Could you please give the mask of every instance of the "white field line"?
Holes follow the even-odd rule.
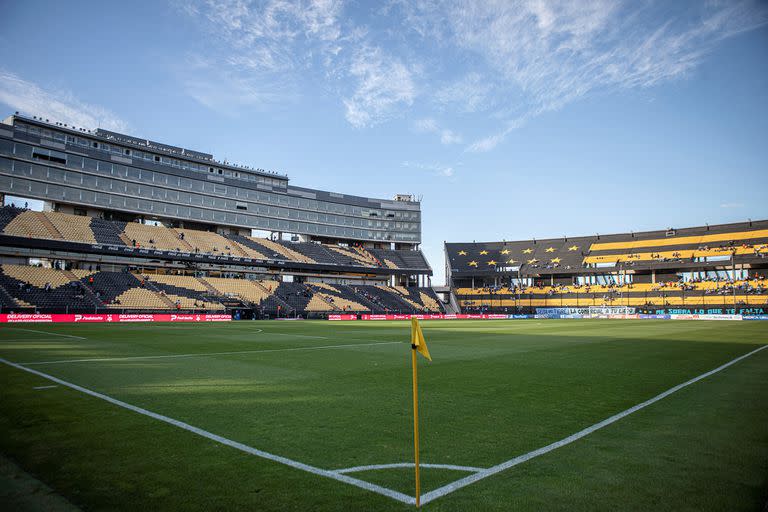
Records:
[[[676,392],[701,380],[719,372],[730,366],[767,348],[768,345],[764,345],[752,351],[736,358],[718,367],[663,392],[650,399],[621,412],[565,438],[502,463],[463,478],[424,494],[421,498],[421,504],[425,504],[469,485],[556,449],[569,444],[644,408],[649,406]]]
[[[367,341],[384,342],[389,343],[393,341],[389,340],[371,340],[367,338],[363,339],[359,338],[352,338],[336,336],[316,336],[296,334],[286,333],[265,332],[264,334],[268,335],[272,335],[294,337],[310,338],[323,339],[341,339],[351,341]],[[403,340],[408,340],[410,335],[408,334],[403,336]]]
[[[62,341],[55,338],[49,338],[0,338],[0,343],[9,342],[33,342],[50,341],[48,342],[55,341]]]
[[[225,445],[249,454],[276,462],[290,467],[335,480],[367,490],[393,499],[409,505],[415,505],[415,498],[390,489],[329,470],[323,469],[254,448],[207,431],[184,422],[135,406],[101,393],[80,386],[28,367],[0,358],[0,362],[12,367],[22,370],[88,395],[105,401],[117,406],[149,417],[169,424],[208,439]]]
[[[30,332],[39,334],[43,334],[51,336],[59,337],[63,337],[77,339],[85,340],[86,338],[78,336],[62,334],[46,331],[37,330],[31,329],[27,329],[15,327],[6,327],[6,329],[10,329],[19,331]]]
[[[28,366],[54,364],[93,362],[127,361],[161,359],[186,358],[215,356],[222,355],[230,355],[283,352],[302,351],[322,350],[352,347],[372,346],[398,344],[402,342],[385,342],[333,345],[302,347],[276,349],[254,350],[235,351],[204,353],[174,354],[146,356],[136,356],[97,358],[71,359],[20,363]]]
[[[299,334],[282,333],[268,332],[265,334],[281,336],[300,337],[304,338],[323,339],[334,339],[334,338],[322,336],[303,335]]]
[[[59,386],[57,385],[50,385],[46,386],[41,386],[33,387],[34,390],[44,390],[56,388]]]
[[[400,468],[415,468],[415,463],[404,463],[383,464],[359,466],[334,470],[336,473],[343,474],[376,470]],[[482,468],[445,464],[435,464],[421,463],[420,468],[443,469],[476,473],[485,470]]]
[[[119,406],[162,421],[207,438],[245,452],[315,474],[333,479],[377,493],[407,504],[414,505],[416,499],[399,492],[347,476],[343,473],[357,468],[350,468],[335,471],[322,469],[280,456],[268,453],[228,439],[176,420],[121,401],[22,365],[0,358],[2,363],[39,376]],[[421,503],[425,504],[493,475],[571,443],[648,406],[686,387],[723,370],[728,367],[765,349],[768,345],[763,345],[716,368],[669,389],[652,398],[623,411],[561,440],[489,468],[482,469],[471,475],[424,494],[421,498]]]

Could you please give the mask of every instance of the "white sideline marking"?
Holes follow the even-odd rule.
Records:
[[[86,340],[87,338],[71,335],[62,334],[53,332],[30,329],[27,329],[15,327],[6,327],[7,329],[11,329],[15,330],[35,333],[40,334],[45,334],[51,336],[63,337],[77,339]]]
[[[201,429],[180,421],[144,409],[77,385],[28,367],[0,358],[0,362],[12,367],[34,374],[62,385],[127,409],[153,418],[247,453],[277,462],[298,469],[346,483],[393,499],[409,505],[415,505],[415,498],[381,486],[350,477],[343,473],[357,468],[348,468],[336,471],[323,469],[259,450]],[[493,475],[571,443],[648,406],[678,391],[718,372],[767,348],[767,344],[732,360],[716,368],[673,387],[647,400],[565,438],[492,467],[484,469],[476,468],[478,471],[473,474],[422,495],[420,504],[425,504]],[[381,465],[389,468],[393,465]]]
[[[621,412],[565,438],[492,467],[485,469],[424,494],[421,498],[422,505],[469,485],[556,449],[569,444],[648,406],[684,388],[716,373],[730,366],[767,348],[768,345],[764,345],[752,351],[736,358],[718,367],[663,392],[650,399]]]
[[[317,350],[352,347],[398,344],[402,342],[392,341],[390,342],[384,342],[334,345],[302,347],[275,349],[235,351],[207,353],[175,354],[147,356],[134,356],[103,358],[91,358],[60,360],[27,362],[22,364],[31,366],[34,365],[59,364],[70,363],[93,362],[123,361],[180,358],[204,357],[211,356],[264,353]]]
[[[50,385],[48,386],[41,386],[33,387],[34,390],[43,390],[55,388],[59,387],[56,385]]]
[[[265,334],[281,336],[300,337],[306,338],[321,339],[330,339],[332,338],[321,336],[303,335],[299,334],[279,333],[272,332],[268,332]]]
[[[415,463],[393,463],[391,464],[383,464],[359,466],[335,470],[336,473],[343,474],[375,470],[401,468],[411,468],[415,467]],[[476,473],[485,470],[482,468],[445,464],[433,464],[421,463],[420,467],[424,468],[439,469],[444,469]]]
[[[0,358],[0,362],[12,367],[22,370],[107,402],[166,423],[208,439],[231,447],[246,453],[276,462],[297,469],[352,485],[393,499],[409,505],[415,505],[415,498],[396,491],[342,474],[303,463],[281,456],[269,453],[229,439],[183,422],[122,401],[101,393],[91,390],[28,367]]]
[[[0,342],[25,342],[29,341],[31,342],[52,341],[61,341],[54,338],[0,338]]]

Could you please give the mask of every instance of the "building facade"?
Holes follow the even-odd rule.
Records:
[[[0,126],[0,194],[39,199],[55,211],[126,220],[156,221],[175,226],[192,226],[219,231],[247,233],[252,229],[290,235],[303,241],[353,242],[372,247],[400,249],[417,248],[421,240],[421,205],[410,196],[400,195],[391,200],[355,196],[294,186],[287,176],[215,160],[213,155],[168,145],[100,129],[93,131],[15,114],[6,118]]]

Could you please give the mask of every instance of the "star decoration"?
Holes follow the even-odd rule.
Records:
[[[559,258],[554,258],[550,260],[552,261],[550,262],[555,263],[560,263],[561,259]]]
[[[579,249],[579,247],[575,245],[572,246],[567,249],[570,251],[575,251]]]
[[[490,266],[494,266],[498,263],[494,260],[491,260],[486,263]]]
[[[530,248],[528,248],[522,251],[525,254],[530,254],[534,251]]]
[[[461,251],[459,251],[458,254],[462,256],[466,256],[467,254],[467,252],[463,250]]]
[[[476,266],[478,266],[478,262],[476,261],[471,261],[467,264],[470,266],[478,267]]]
[[[533,264],[537,262],[538,262],[538,260],[534,258],[533,259],[527,260],[528,265],[529,264]]]
[[[516,260],[512,259],[510,259],[506,262],[509,264],[513,264],[516,263]]]
[[[483,255],[487,255],[488,253],[487,249],[482,251],[478,254]]]
[[[507,249],[503,249],[505,250],[500,251],[500,254],[505,255],[510,253],[511,252]]]
[[[555,248],[554,247],[550,247],[548,248],[547,248],[545,252],[550,253],[555,252]]]

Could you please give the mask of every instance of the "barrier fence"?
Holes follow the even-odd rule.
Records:
[[[728,320],[732,321],[751,320],[768,320],[768,315],[716,314],[678,314],[590,313],[586,314],[576,313],[546,313],[533,315],[517,314],[510,315],[500,314],[424,314],[418,315],[396,314],[377,315],[373,314],[336,314],[328,315],[329,321],[382,321],[409,320],[414,317],[424,320],[460,320],[527,319],[628,319],[685,320]],[[227,314],[168,314],[0,314],[0,323],[121,323],[144,322],[227,322],[233,320],[232,316]]]
[[[233,320],[230,314],[174,314],[167,314],[0,314],[0,323],[89,323],[112,322],[116,323],[139,322],[220,322]]]
[[[452,315],[442,314],[414,315],[370,315],[366,314],[360,315],[349,314],[329,315],[327,320],[336,321],[353,321],[357,320],[370,321],[405,320],[415,317],[421,320],[438,320],[477,319],[487,320],[492,319],[619,319],[696,320],[768,320],[768,315],[716,314],[658,314],[614,313],[594,313],[588,314],[574,313],[568,314],[549,313],[528,315],[522,314],[507,315],[501,314],[456,314]]]

